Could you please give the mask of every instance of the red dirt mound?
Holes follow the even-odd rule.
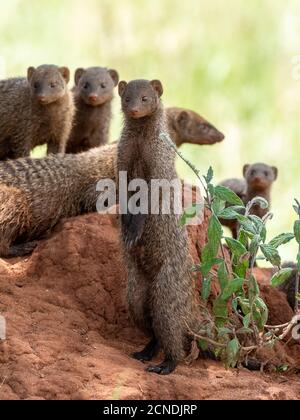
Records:
[[[255,373],[242,369],[225,370],[219,362],[196,360],[191,367],[182,363],[173,374],[166,377],[145,373],[143,364],[130,358],[130,353],[144,345],[146,340],[130,322],[125,303],[126,274],[121,260],[116,216],[91,214],[61,222],[49,239],[41,241],[31,257],[24,259],[0,260],[0,312],[7,320],[7,340],[0,343],[0,399],[106,399],[110,398],[121,399],[275,399],[300,398],[300,375],[289,376]],[[266,287],[263,295],[270,300],[272,322],[285,322],[290,315],[283,295]],[[203,226],[189,228],[191,240],[191,254],[196,258],[206,239],[206,219]],[[300,346],[295,342],[290,355],[299,361]]]

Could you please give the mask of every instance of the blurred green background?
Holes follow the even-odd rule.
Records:
[[[210,164],[214,167],[216,182],[226,177],[240,176],[243,164],[262,161],[279,167],[279,178],[273,188],[273,204],[274,218],[270,223],[270,235],[291,230],[295,216],[291,207],[293,198],[300,195],[298,180],[300,176],[299,158],[300,52],[300,0],[253,0],[249,3],[242,0],[122,0],[42,0],[1,0],[0,28],[0,77],[25,75],[27,66],[48,63],[67,65],[74,71],[79,66],[103,65],[118,69],[122,79],[145,78],[160,78],[165,86],[164,104],[191,108],[204,116],[226,134],[226,140],[221,144],[200,147],[185,145],[181,150],[204,174]],[[116,139],[120,133],[121,119],[119,101],[117,97],[114,102],[114,119],[111,132],[112,139]],[[177,162],[180,175],[191,181],[196,180],[183,163]],[[281,249],[284,258],[295,258],[296,247],[292,245]],[[43,150],[38,150],[35,155],[43,154]]]

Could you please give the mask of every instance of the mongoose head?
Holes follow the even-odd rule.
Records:
[[[249,187],[255,190],[262,191],[268,189],[277,178],[278,174],[278,170],[276,167],[272,167],[266,164],[262,163],[257,163],[250,165],[245,165],[243,169],[243,174]]]
[[[225,136],[219,131],[211,124],[198,114],[197,113],[187,109],[175,108],[168,108],[172,117],[173,121],[173,125],[176,131],[177,137],[177,146],[179,146],[183,143],[189,143],[203,145],[210,145],[223,140]]]
[[[87,105],[98,106],[103,104],[113,98],[113,91],[119,80],[119,76],[117,71],[112,69],[108,69],[100,67],[91,67],[86,69],[78,68],[75,73],[75,86],[74,90],[76,95],[80,97]]]
[[[64,96],[68,91],[67,85],[69,81],[70,77],[70,70],[66,67],[60,67],[53,65],[42,65],[36,68],[32,67],[28,67],[27,76],[28,82],[30,86],[32,97],[38,101],[42,105],[47,105],[56,101]]]
[[[150,81],[141,79],[129,82],[121,81],[118,86],[119,94],[121,98],[122,110],[126,117],[137,119],[152,115],[157,110],[160,105],[160,98],[163,93],[163,88],[161,82],[158,80],[154,80]]]

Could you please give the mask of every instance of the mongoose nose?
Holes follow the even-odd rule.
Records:
[[[139,112],[137,109],[131,109],[130,112],[131,116],[137,116]]]
[[[98,98],[99,97],[95,94],[91,94],[90,96],[89,94],[89,100],[93,102],[96,102]]]
[[[44,95],[38,95],[37,98],[39,102],[44,103],[46,100],[46,96]]]

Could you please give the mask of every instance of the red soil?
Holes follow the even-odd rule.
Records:
[[[143,364],[129,357],[131,352],[143,346],[147,340],[132,324],[128,316],[125,303],[126,274],[121,260],[116,216],[91,214],[61,222],[49,239],[41,241],[31,257],[24,259],[0,260],[0,312],[7,319],[7,340],[0,343],[0,399],[186,399],[298,399],[300,394],[300,374],[260,373],[239,369],[225,370],[221,363],[201,360],[194,361],[191,365],[181,364],[172,375],[163,377],[145,372]],[[263,284],[262,293],[270,308],[270,323],[288,322],[292,314],[284,295]],[[300,344],[295,342],[290,345],[276,349],[276,358],[288,361],[292,364],[300,365]],[[190,228],[191,252],[195,260],[206,239],[206,220],[203,226]]]

